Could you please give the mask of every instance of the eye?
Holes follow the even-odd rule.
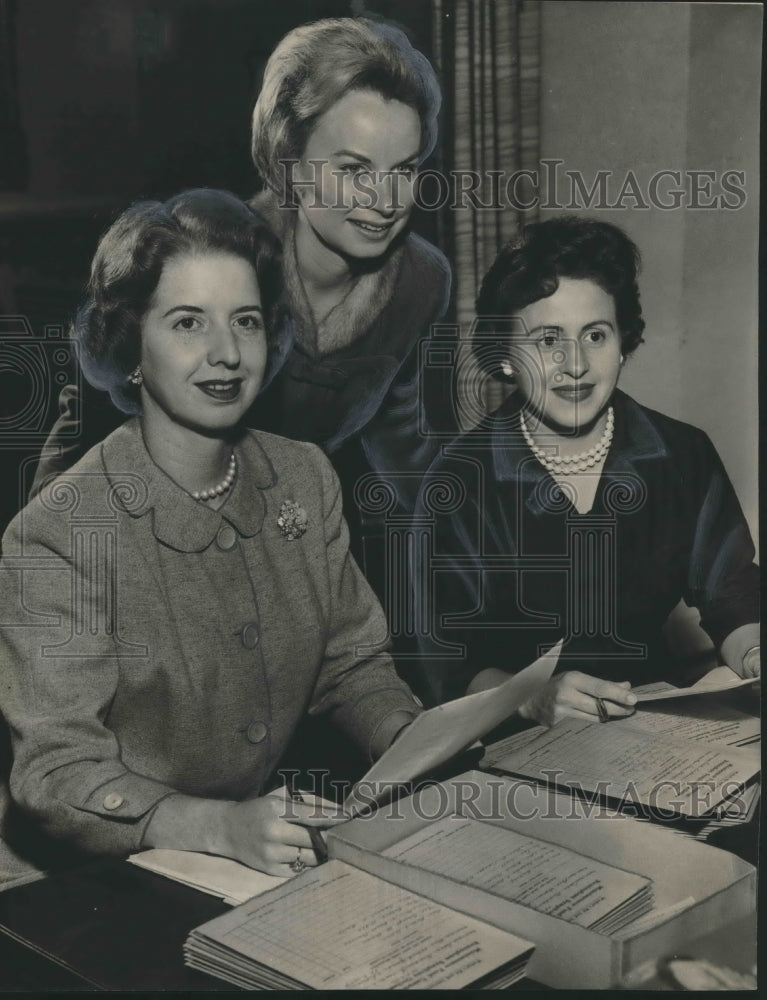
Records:
[[[340,165],[339,170],[343,173],[351,175],[358,175],[367,172],[367,166],[363,164],[351,162],[352,163],[345,163]]]
[[[559,341],[559,332],[555,330],[546,330],[539,338],[538,343],[548,347],[554,347]]]
[[[394,172],[400,175],[411,178],[414,177],[417,172],[417,168],[416,164],[410,163],[401,165],[395,168]]]
[[[234,324],[238,329],[248,331],[259,331],[264,329],[264,323],[262,317],[258,314],[245,314],[235,317]]]
[[[607,333],[604,329],[598,328],[594,328],[587,331],[585,336],[587,341],[593,344],[603,343],[607,338]]]
[[[196,330],[200,326],[200,321],[194,316],[183,316],[174,324],[173,328],[183,330],[189,332]]]

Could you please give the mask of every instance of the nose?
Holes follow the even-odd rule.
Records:
[[[240,348],[236,335],[228,322],[214,322],[211,326],[209,333],[208,363],[213,367],[222,365],[228,369],[235,369],[239,367],[241,359]]]
[[[383,218],[391,218],[398,209],[403,209],[399,187],[401,175],[393,171],[381,171],[377,174],[375,187],[376,197],[374,208]]]
[[[564,359],[561,365],[562,372],[575,379],[581,378],[589,369],[589,363],[587,354],[579,340],[575,339],[566,341],[562,349],[564,354]]]

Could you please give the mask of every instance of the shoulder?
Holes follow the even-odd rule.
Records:
[[[273,470],[275,482],[285,485],[289,483],[304,483],[312,481],[327,481],[335,476],[331,463],[325,454],[317,445],[310,442],[300,441],[257,429],[247,429],[246,434],[247,438],[263,455]]]
[[[420,273],[426,273],[449,283],[451,278],[451,270],[448,260],[441,250],[419,235],[411,231],[405,241],[406,254],[410,263]]]
[[[112,517],[116,515],[109,503],[110,491],[102,455],[103,442],[91,448],[82,458],[66,471],[48,477],[36,494],[9,524],[3,537],[2,550],[4,556],[28,554],[37,546],[63,551],[69,548],[70,528],[74,517],[79,520],[90,515],[103,518],[105,513]]]
[[[639,403],[626,393],[619,391],[616,394],[616,405],[633,431],[650,429],[656,434],[672,457],[682,459],[703,453],[716,454],[713,444],[704,430]]]
[[[433,319],[443,315],[447,308],[451,287],[451,269],[446,257],[437,247],[415,233],[409,233],[404,241],[402,262],[399,273],[397,292],[399,297],[409,300],[411,307],[418,306]]]

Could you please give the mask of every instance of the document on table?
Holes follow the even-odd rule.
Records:
[[[345,808],[353,813],[361,811],[373,800],[387,794],[392,788],[406,783],[432,770],[471,745],[506,719],[543,686],[553,674],[562,646],[561,641],[540,658],[499,686],[445,703],[420,714],[357,784],[346,801]]]
[[[640,703],[724,692],[757,683],[760,678],[751,678],[743,679],[727,666],[719,666],[710,671],[692,686],[683,688],[674,687],[663,682],[641,686],[633,689]]]
[[[505,984],[520,977],[533,946],[529,942],[338,861],[333,861],[306,872],[277,891],[254,900],[194,930],[184,946],[187,963],[247,988],[378,989],[456,989],[466,987],[501,968],[507,970]]]
[[[753,743],[759,739],[761,727],[760,719],[731,707],[709,699],[704,702],[685,702],[670,709],[653,706],[641,707],[631,718],[631,727],[653,735],[668,733],[678,739],[735,746]]]
[[[540,840],[497,825],[452,815],[428,825],[384,851],[386,855],[419,868],[440,874],[466,885],[479,888],[533,909],[603,933],[611,933],[649,911],[653,904],[651,879],[604,863],[559,845]]]
[[[136,865],[222,899],[231,905],[237,905],[278,886],[285,882],[285,878],[265,874],[232,860],[203,853],[163,849],[151,849],[129,856],[127,860]]]
[[[673,739],[666,734],[652,735],[632,727],[629,718],[603,724],[567,718],[525,747],[496,762],[497,769],[545,783],[574,786],[584,791],[628,802],[636,802],[655,810],[696,817],[704,815],[730,796],[759,772],[759,762],[746,750]]]

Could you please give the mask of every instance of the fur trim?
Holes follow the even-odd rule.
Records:
[[[280,209],[275,194],[265,191],[251,199],[250,206],[262,215],[271,229],[283,242],[284,275],[290,310],[294,319],[296,340],[307,353],[317,356],[327,355],[346,347],[363,337],[392,298],[401,266],[404,247],[401,243],[385,256],[381,266],[356,278],[344,298],[317,324],[297,267],[295,247],[295,209]]]

